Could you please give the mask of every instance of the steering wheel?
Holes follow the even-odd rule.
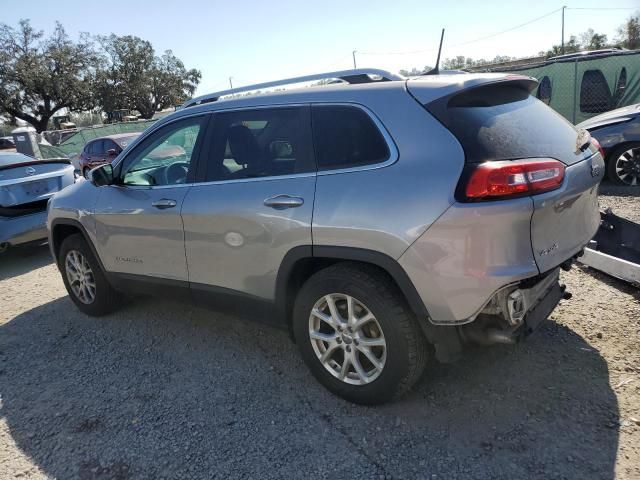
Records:
[[[166,167],[164,171],[165,183],[166,185],[181,184],[186,182],[189,164],[184,162],[176,162]]]

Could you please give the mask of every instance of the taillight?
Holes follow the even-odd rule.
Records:
[[[559,161],[551,159],[527,159],[523,160],[503,161],[488,162],[477,165],[469,175],[464,191],[467,199],[471,200],[494,199],[535,194],[557,189],[562,185],[565,171],[565,165]]]
[[[590,140],[591,145],[595,147],[598,150],[604,160],[605,156],[604,151],[601,145],[597,139],[593,137],[591,137]]]

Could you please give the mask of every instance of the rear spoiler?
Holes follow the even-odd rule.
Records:
[[[532,77],[516,74],[469,74],[465,75],[436,75],[427,77],[423,76],[407,80],[407,88],[410,94],[421,104],[425,106],[437,103],[442,103],[446,106],[448,100],[461,94],[470,93],[477,89],[496,87],[500,85],[516,86],[530,93],[538,86],[538,81]]]
[[[0,165],[0,170],[3,170],[28,166],[42,164],[56,163],[71,164],[71,162],[69,159],[62,157],[58,158],[42,159],[35,159],[28,161],[6,165]]]

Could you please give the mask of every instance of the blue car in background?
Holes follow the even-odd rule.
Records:
[[[43,240],[47,237],[46,223],[47,211],[47,202],[54,194],[75,182],[74,168],[67,159],[38,160],[20,153],[7,153],[0,153],[0,253],[5,251],[8,247]]]
[[[614,183],[619,185],[640,186],[640,104],[635,104],[599,115],[577,125],[577,127],[587,129],[599,142],[604,152],[608,178]]]

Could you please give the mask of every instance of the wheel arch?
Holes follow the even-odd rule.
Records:
[[[622,142],[618,143],[613,146],[607,148],[605,156],[605,161],[609,161],[613,156],[613,154],[621,151],[633,145],[640,145],[640,137],[638,138],[625,138]]]
[[[333,264],[348,261],[376,266],[390,277],[401,292],[411,309],[421,321],[428,318],[428,310],[405,271],[395,259],[383,253],[355,247],[325,246],[298,246],[289,251],[285,256],[277,273],[275,301],[279,314],[285,321],[288,327],[291,328],[293,306],[297,292],[304,282],[316,272]]]
[[[72,219],[56,219],[52,221],[49,242],[51,252],[55,262],[58,264],[58,256],[60,251],[60,247],[63,241],[68,237],[74,234],[81,234],[88,245],[103,271],[105,270],[100,258],[84,226],[79,221]]]

